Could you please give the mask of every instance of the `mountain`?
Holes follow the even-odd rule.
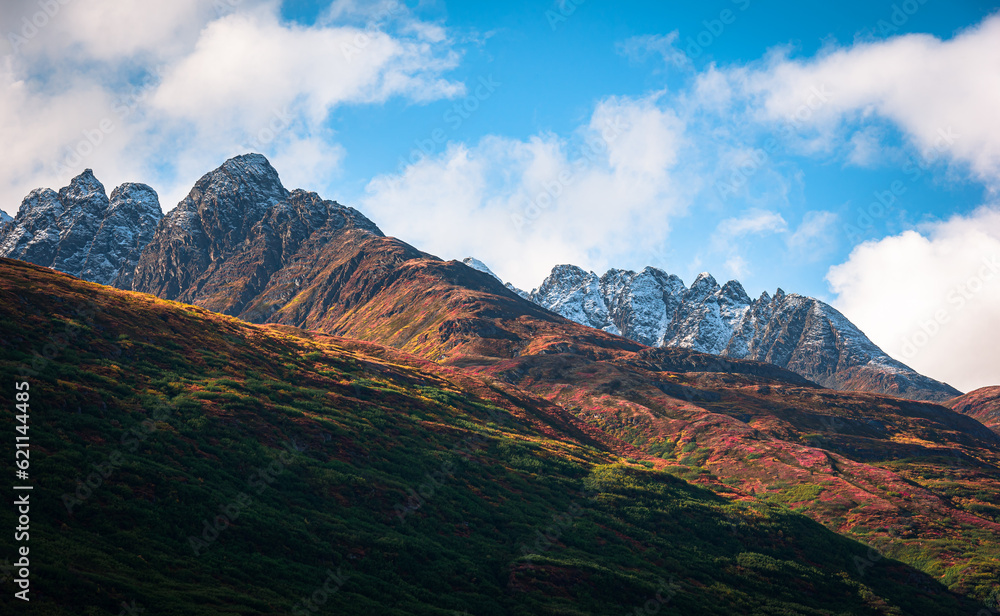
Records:
[[[142,249],[148,244],[162,215],[156,192],[145,184],[127,183],[114,189],[109,199],[102,184],[94,176],[92,170],[87,169],[58,192],[46,188],[33,190],[23,201],[17,215],[12,222],[0,226],[0,256],[18,259],[59,270],[101,284],[128,285]]]
[[[283,297],[302,283],[301,277],[293,273],[315,262],[327,243],[337,244],[339,236],[352,233],[382,237],[378,228],[355,210],[320,198],[316,194],[298,190],[289,192],[281,183],[277,173],[263,155],[251,154],[230,159],[218,169],[202,177],[183,201],[165,217],[138,262],[131,288],[151,293],[163,298],[198,304],[226,314],[253,314],[253,321],[267,320],[282,302]]]
[[[766,293],[752,300],[737,280],[721,286],[709,273],[700,274],[688,288],[678,277],[649,266],[640,272],[613,269],[600,276],[572,265],[558,265],[528,297],[536,303],[574,321],[649,345],[688,348],[727,357],[767,362],[793,371],[821,385],[837,389],[881,392],[908,398],[943,401],[960,394],[959,390],[920,374],[888,356],[836,309],[816,299],[778,290],[773,297]]]
[[[186,198],[162,220],[156,193],[143,184],[122,184],[108,197],[89,168],[58,193],[43,188],[31,192],[22,204],[15,221],[0,228],[0,254],[57,269],[91,281],[152,293],[163,298],[192,303],[254,322],[272,321],[365,337],[353,313],[395,281],[378,275],[417,258],[454,283],[468,277],[437,259],[384,234],[360,212],[306,191],[285,189],[271,164],[259,153],[235,157],[200,179]],[[921,375],[885,354],[835,309],[815,299],[781,292],[751,300],[737,281],[720,286],[709,274],[700,275],[689,288],[677,277],[650,267],[642,271],[612,270],[600,277],[566,264],[558,267],[530,295],[506,283],[505,290],[576,322],[650,346],[672,346],[779,365],[827,387],[888,393],[916,399],[947,400],[962,392]],[[486,346],[485,355],[508,357],[526,342],[514,331],[525,323],[509,322],[498,327],[491,316],[481,320],[479,307],[470,304],[460,309],[465,317],[447,320],[446,346],[462,346],[463,352]],[[523,313],[529,319],[551,320],[526,304],[507,304],[501,314]],[[501,282],[483,262],[469,258],[463,264]],[[393,310],[412,313],[412,307],[398,305]],[[417,271],[405,267],[399,272],[417,276]],[[482,279],[468,282],[481,291]],[[438,346],[428,337],[424,346]]]
[[[975,613],[976,603],[914,568],[842,536],[779,504],[687,482],[619,441],[590,439],[583,423],[557,405],[503,382],[448,368],[390,348],[281,326],[256,326],[205,310],[93,284],[16,260],[0,259],[0,370],[31,382],[31,447],[45,455],[31,456],[31,599],[34,612],[54,615],[158,612],[165,614],[392,614],[591,614],[628,613],[936,615]],[[32,352],[54,333],[66,334],[63,344],[40,364]],[[14,613],[16,600],[9,591],[0,598],[4,613]],[[15,528],[15,508],[4,507],[0,521]],[[10,558],[2,568],[8,579],[14,574]]]
[[[948,401],[944,405],[955,411],[974,418],[986,426],[1000,434],[1000,386],[992,386],[978,389]]]
[[[487,274],[491,276],[499,281],[503,282],[486,264],[472,257],[468,257],[463,259],[462,263],[471,268]],[[506,288],[525,299],[529,299],[528,294],[521,290],[516,288],[510,283],[505,283]]]
[[[67,556],[42,561],[99,563],[92,577],[62,575],[80,597],[126,589],[189,614],[195,597],[178,607],[162,588],[201,598],[200,576],[211,574],[215,612],[278,613],[289,607],[275,589],[309,592],[302,580],[340,562],[365,565],[362,588],[337,592],[336,607],[404,613],[607,613],[640,603],[652,574],[673,575],[695,589],[671,606],[681,613],[976,613],[966,600],[989,601],[1000,569],[1000,436],[975,419],[940,405],[873,393],[830,390],[780,365],[668,346],[653,347],[567,319],[524,298],[473,264],[439,259],[382,233],[361,214],[308,192],[286,191],[265,159],[253,155],[235,158],[199,180],[180,213],[166,217],[140,259],[132,285],[187,305],[88,283],[15,261],[0,261],[0,308],[0,335],[10,373],[37,372],[45,415],[45,476],[70,478],[102,460],[99,446],[112,443],[160,399],[175,400],[183,413],[146,450],[99,501],[106,508],[86,519],[88,532],[45,536]],[[290,439],[316,450],[318,461],[275,485],[257,512],[230,523],[237,545],[192,563],[182,553],[189,534],[175,519],[199,526],[238,496],[242,478],[266,465]],[[746,293],[705,276],[684,291],[711,323],[734,323]],[[491,439],[484,468],[441,481],[449,444],[480,436]],[[596,518],[539,532],[537,521],[552,523],[603,477],[614,477]],[[620,327],[653,328],[657,312],[624,301],[604,308],[632,315]],[[633,289],[677,284],[668,275],[653,271],[638,281],[624,273],[610,282]],[[49,340],[53,330],[74,332],[55,359],[36,353],[31,340]],[[154,563],[128,560],[151,578],[138,585],[115,567],[119,548]],[[83,297],[95,297],[97,316],[78,326],[74,311]],[[401,534],[383,523],[398,513],[415,527]],[[692,331],[699,345],[722,339],[706,326]],[[817,540],[828,531],[861,551]],[[541,542],[514,560],[526,535]],[[599,278],[580,297],[602,297]],[[806,576],[789,556],[823,574]],[[141,519],[143,532],[115,535]],[[757,305],[759,323],[770,319],[766,303]]]

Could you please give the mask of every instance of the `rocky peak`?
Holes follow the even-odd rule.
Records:
[[[752,300],[738,281],[732,280],[724,285],[718,292],[721,297],[727,299],[730,303],[746,305],[751,304]]]
[[[817,299],[786,293],[779,287],[772,298],[766,291],[753,301],[738,281],[728,281],[722,288],[710,274],[702,272],[688,288],[677,277],[648,266],[639,273],[613,268],[600,278],[600,298],[590,291],[593,276],[572,265],[558,265],[529,299],[574,321],[616,333],[646,345],[680,347],[740,359],[763,361],[792,370],[827,387],[877,391],[924,399],[940,399],[954,395],[954,388],[919,374],[885,354],[839,312]]]
[[[65,200],[81,201],[96,198],[106,202],[107,198],[104,185],[94,176],[92,169],[88,168],[81,173],[70,180],[70,184],[59,191],[60,197]]]
[[[200,276],[238,250],[275,205],[288,198],[290,193],[281,183],[277,172],[261,154],[244,154],[227,160],[219,167],[201,177],[183,200],[165,216],[139,260],[132,283],[133,288],[154,294],[167,299],[177,299]]]
[[[115,212],[126,207],[130,211],[155,216],[162,217],[162,211],[158,199],[158,195],[155,190],[146,184],[127,182],[115,188],[110,195],[109,212]]]
[[[304,190],[287,191],[267,159],[259,154],[245,154],[226,161],[220,167],[200,178],[183,202],[166,215],[138,261],[130,288],[164,298],[197,304],[218,312],[264,323],[285,307],[293,311],[327,299],[293,300],[305,291],[303,281],[328,274],[327,261],[343,242],[363,241],[364,234],[385,237],[375,224],[358,211]]]
[[[610,318],[608,308],[605,302],[601,287],[601,280],[592,272],[587,272],[576,265],[556,265],[539,287],[532,291],[529,296],[534,302],[575,321],[613,333],[618,334],[618,330]]]
[[[101,284],[112,284],[125,270],[131,271],[143,246],[148,242],[162,215],[155,192],[147,186],[139,184],[124,184],[113,191],[111,200],[106,194],[104,186],[95,176],[91,169],[86,169],[57,192],[47,188],[32,190],[22,203],[16,219],[0,230],[0,255],[16,258],[52,268]]]
[[[688,296],[689,300],[701,300],[720,289],[716,280],[710,273],[704,272],[699,274],[688,289]]]
[[[273,203],[287,197],[289,193],[281,183],[278,173],[263,154],[250,153],[231,158],[224,162],[219,168],[205,176],[210,178],[210,184],[221,192],[230,190],[236,192],[246,189],[252,193],[255,201]]]
[[[130,289],[134,270],[142,251],[152,238],[163,216],[157,193],[147,185],[139,183],[124,183],[112,191],[106,215],[95,237],[82,273],[83,278],[106,284]]]
[[[488,274],[499,281],[500,279],[484,262],[472,257],[467,257],[461,261],[469,267],[478,271]]]

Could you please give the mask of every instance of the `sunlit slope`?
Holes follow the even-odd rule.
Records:
[[[914,589],[915,570],[884,558],[871,568],[857,568],[868,549],[774,503],[734,501],[613,453],[629,446],[602,435],[550,403],[489,377],[475,377],[385,348],[283,328],[254,326],[201,309],[102,287],[24,263],[0,259],[0,361],[9,382],[23,378],[31,384],[32,612],[43,614],[118,614],[124,602],[157,614],[245,614],[330,613],[353,614],[609,614],[647,607],[663,614],[966,614],[975,606],[934,583]],[[14,527],[12,508],[4,508],[0,523]],[[1,599],[5,612],[16,608],[10,592]],[[13,553],[7,533],[3,554]]]

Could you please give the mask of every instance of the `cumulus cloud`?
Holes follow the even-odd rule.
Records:
[[[386,2],[378,22],[357,22],[348,3],[334,5],[344,16],[340,23],[332,12],[312,27],[282,21],[275,1],[232,0],[210,3],[183,0],[151,6],[137,0],[66,3],[0,62],[0,123],[9,160],[0,171],[0,196],[5,210],[13,212],[28,190],[41,186],[60,187],[87,166],[110,187],[124,181],[144,181],[158,188],[165,210],[173,207],[199,176],[228,157],[251,150],[260,151],[284,165],[284,177],[299,176],[317,190],[328,189],[344,153],[324,123],[331,110],[345,104],[379,104],[395,96],[418,102],[450,97],[464,92],[464,86],[443,77],[459,61],[443,29],[433,24],[422,24],[400,5]],[[30,18],[39,5],[25,2],[21,10]],[[318,174],[307,179],[302,170]]]
[[[384,231],[398,235],[446,259],[472,255],[488,263],[502,279],[527,287],[537,284],[555,263],[572,262],[599,269],[620,263],[626,254],[644,250],[652,262],[669,230],[672,217],[682,212],[684,188],[677,181],[678,151],[684,147],[684,125],[671,110],[658,107],[655,95],[639,99],[615,97],[599,102],[588,122],[569,138],[543,133],[525,140],[488,136],[472,146],[452,144],[439,156],[426,157],[396,174],[382,176],[372,181],[362,208],[382,222]]]
[[[959,216],[877,241],[866,242],[855,249],[846,262],[830,269],[827,279],[837,296],[833,304],[848,316],[877,344],[893,356],[919,371],[966,391],[983,386],[1000,384],[1000,257],[1000,206],[982,208],[968,216]]]
[[[912,145],[928,159],[942,155],[969,168],[975,176],[997,189],[1000,176],[1000,116],[995,112],[1000,95],[1000,44],[1000,15],[995,15],[945,41],[929,35],[911,34],[877,42],[830,49],[811,59],[791,59],[785,50],[777,50],[762,61],[750,66],[728,69],[723,73],[737,95],[749,97],[754,115],[762,121],[781,122],[812,131],[813,145],[832,148],[872,117],[890,121],[904,133]],[[854,141],[852,151],[855,161],[866,160],[864,136]]]

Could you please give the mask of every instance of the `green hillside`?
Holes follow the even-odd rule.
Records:
[[[25,263],[0,259],[0,363],[11,408],[17,381],[30,383],[31,491],[31,614],[128,614],[122,603],[147,615],[246,614],[788,614],[975,614],[977,607],[911,568],[886,558],[777,503],[731,500],[655,469],[620,458],[541,400],[485,376],[480,379],[381,347],[279,327],[255,326],[190,306],[95,285]],[[22,608],[7,568],[2,613]],[[0,560],[14,561],[13,533],[5,532]],[[6,442],[12,443],[18,421],[12,411],[3,422]],[[14,507],[5,507],[0,522],[7,530],[17,526]]]

